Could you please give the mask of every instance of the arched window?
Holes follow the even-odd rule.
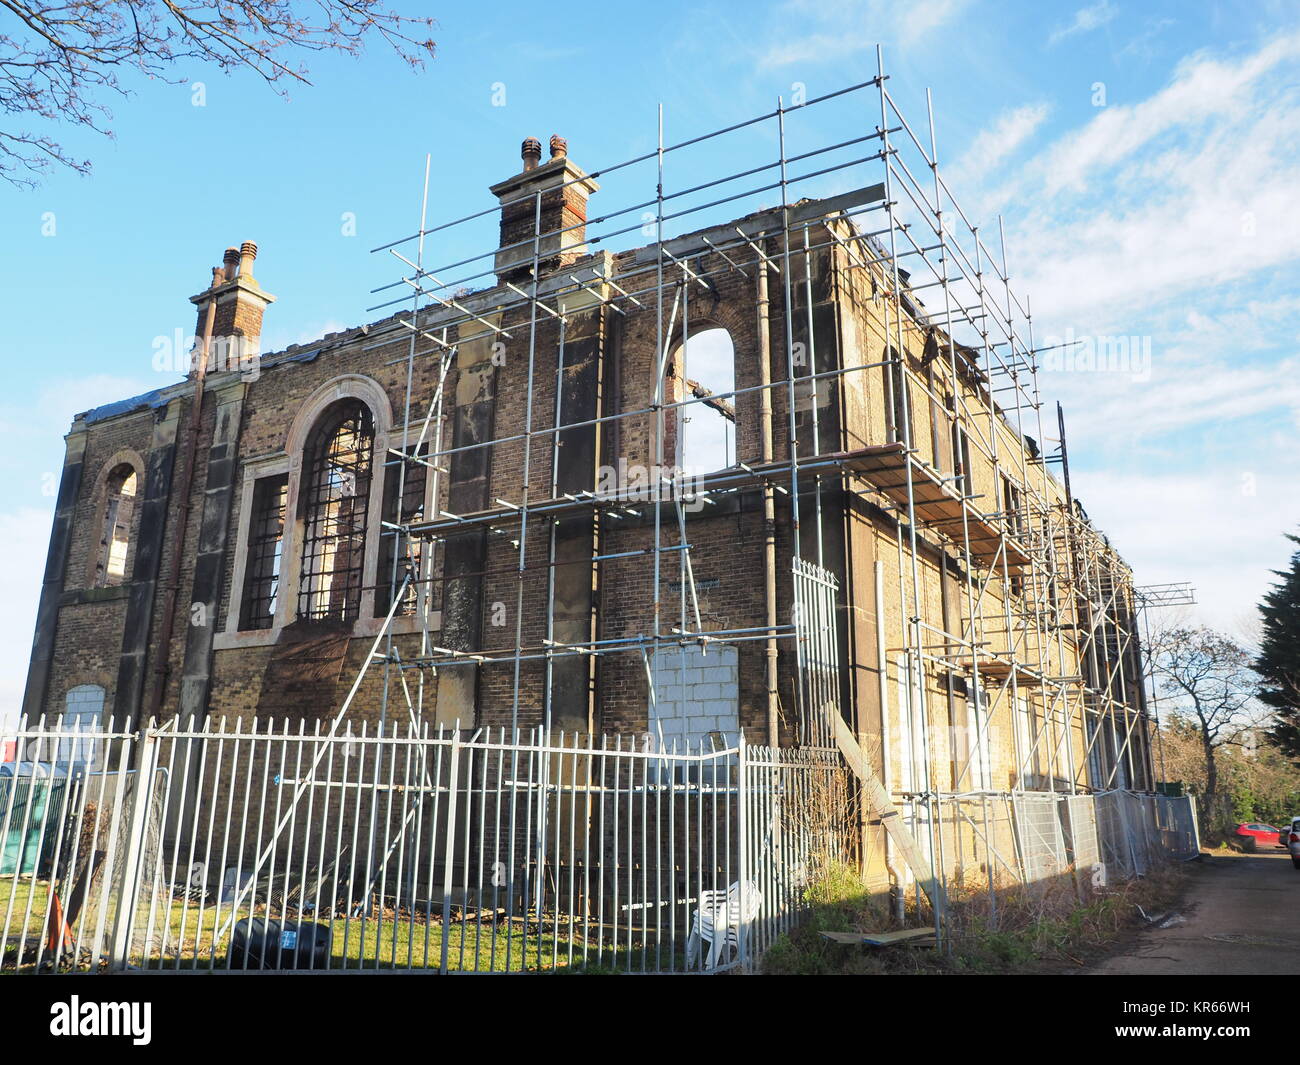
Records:
[[[300,619],[352,621],[359,616],[365,557],[368,509],[372,474],[375,429],[370,408],[358,399],[341,399],[326,409],[309,436],[304,454],[300,510],[303,518],[302,560],[297,614]]]
[[[694,399],[699,401],[677,408],[680,419],[680,446],[675,463],[691,475],[706,474],[732,466],[736,460],[736,423],[734,399],[731,394],[735,391],[735,360],[733,343],[726,329],[714,327],[692,334],[679,348],[674,359],[674,372],[680,376],[680,388],[674,390],[681,401]]]
[[[105,485],[106,498],[103,522],[95,569],[95,585],[101,587],[119,585],[125,581],[134,511],[138,488],[138,479],[135,469],[128,463],[120,463],[109,472]]]
[[[102,729],[105,700],[105,690],[102,686],[88,684],[75,687],[69,690],[65,700],[65,710],[60,721],[58,731],[62,733],[90,733],[86,736],[66,735],[60,737],[54,761],[60,764],[81,767],[88,769],[93,768],[97,762],[100,744],[97,734]]]

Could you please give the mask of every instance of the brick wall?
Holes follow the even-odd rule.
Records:
[[[896,312],[880,294],[884,279],[836,254],[819,253],[810,266],[817,368],[866,366],[821,391],[822,451],[850,450],[887,440],[885,350],[900,345],[913,375],[914,444],[941,471],[951,470],[952,457],[937,404],[919,386],[987,408],[977,380],[939,376],[926,330],[905,319],[900,338]],[[244,514],[242,484],[267,460],[284,459],[295,473],[302,456],[286,451],[295,419],[314,394],[345,375],[362,375],[381,388],[394,414],[390,445],[397,446],[406,412],[409,335],[388,321],[328,336],[264,360],[259,377],[246,382],[217,627],[224,634],[240,606],[232,575]],[[447,667],[473,671],[477,725],[540,724],[545,710],[551,523],[534,515],[525,537],[527,569],[519,573],[518,526],[501,523],[479,560],[482,664]],[[551,497],[553,454],[560,329],[554,318],[514,306],[499,317],[504,337],[471,320],[447,337],[495,365],[492,446],[487,467],[487,499],[514,503]],[[846,670],[861,736],[880,738],[879,662],[869,633],[882,624],[896,648],[912,607],[897,595],[911,571],[899,572],[896,517],[880,499],[833,472],[822,478],[826,562],[845,583],[844,631],[852,654]],[[143,409],[89,424],[85,475],[77,507],[46,707],[57,711],[69,687],[103,682],[112,701],[129,587],[92,594],[88,586],[101,518],[96,492],[106,464],[125,451],[147,461],[156,410]],[[595,520],[592,539],[601,555],[623,555],[592,568],[596,639],[636,641],[659,630],[694,626],[695,607],[676,552],[662,552],[655,585],[655,509],[646,502],[636,513]],[[701,623],[706,632],[764,625],[764,526],[761,491],[753,485],[690,514],[686,525]],[[600,447],[604,464],[651,467],[656,457],[655,371],[661,354],[654,297],[642,296],[640,308],[623,300],[624,316],[605,311],[599,325],[604,411]],[[711,292],[689,285],[678,308],[677,331],[725,327],[735,350],[736,456],[750,465],[760,460],[759,409],[760,347],[755,281],[711,254],[693,261],[711,277]],[[768,738],[763,643],[747,639],[702,657],[694,645],[685,650],[693,669],[728,671],[726,708],[692,688],[686,700],[708,707],[696,731],[744,729],[751,741]],[[646,671],[639,643],[601,657],[594,666],[596,731],[644,734],[652,729]],[[254,634],[240,643],[220,645],[213,657],[209,710],[214,717],[256,714],[274,647]],[[164,711],[177,705],[193,574],[216,406],[210,398],[204,409],[181,567],[178,621],[170,649]],[[948,786],[965,708],[943,671],[928,670],[925,681],[933,732],[932,760],[938,786]],[[964,563],[938,534],[923,529],[919,567],[920,614],[936,626],[945,625],[943,581],[964,581]],[[789,461],[789,405],[782,285],[772,285],[770,365],[774,460]],[[357,694],[353,717],[377,722],[387,694],[387,720],[405,719],[405,702],[397,676],[375,664]],[[363,618],[330,698],[303,710],[304,720],[330,719],[371,650],[375,618]],[[1005,700],[994,708],[990,728],[995,786],[1006,786],[1015,778],[1013,707]],[[789,500],[777,498],[778,624],[791,622],[790,556],[794,548]],[[437,388],[439,357],[425,353],[413,361],[410,416],[418,430]],[[632,292],[651,283],[646,259],[631,251],[583,260],[610,270]],[[1024,442],[1001,418],[986,418],[972,429],[995,437],[1008,467],[1028,468]],[[806,263],[791,259],[792,333],[808,345]],[[781,743],[793,740],[793,657],[788,639],[781,640]],[[979,458],[971,472],[976,494],[997,498],[993,466]],[[444,447],[450,446],[461,364],[447,378]],[[1001,580],[987,586],[988,613],[1017,610]],[[801,554],[815,554],[809,483],[801,517]],[[678,651],[660,649],[661,705],[676,705],[680,696],[662,662]],[[795,397],[800,437],[807,440],[812,391],[801,383]],[[680,537],[674,507],[662,508],[659,543],[676,546]],[[516,297],[505,288],[471,297],[482,314]],[[885,614],[875,617],[873,563],[884,562]],[[394,643],[407,661],[419,655],[422,640],[407,630]],[[160,569],[165,575],[180,538],[173,520],[167,529]],[[439,677],[423,674],[426,714],[437,704]],[[676,288],[664,288],[661,320],[669,322]],[[895,662],[885,663],[889,700],[898,692]],[[947,628],[959,625],[963,604],[949,602]],[[1081,768],[1084,741],[1077,729],[1069,740]],[[162,611],[154,610],[150,648],[158,644]],[[666,386],[669,402],[683,394],[676,379]],[[448,477],[432,512],[447,507]],[[1068,648],[1061,671],[1079,667]],[[530,378],[532,440],[519,439],[529,422]],[[675,457],[670,430],[663,455]],[[187,402],[183,385],[172,402]],[[515,648],[529,656],[516,666]],[[434,317],[421,326],[439,332]]]

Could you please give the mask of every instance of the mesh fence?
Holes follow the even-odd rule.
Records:
[[[1069,867],[1059,812],[1060,801],[1054,796],[1017,795],[1013,800],[1017,840],[1024,880],[1028,883],[1037,883],[1062,874]]]

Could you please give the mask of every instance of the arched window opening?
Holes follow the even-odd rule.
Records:
[[[730,467],[736,462],[736,417],[733,393],[735,389],[735,364],[734,347],[729,333],[724,328],[709,328],[690,336],[677,352],[674,365],[681,378],[679,400],[698,400],[678,408],[681,430],[677,463],[686,473],[697,476]]]
[[[373,465],[374,423],[369,407],[357,400],[340,400],[325,411],[308,440],[304,456],[302,480],[303,543],[298,615],[302,619],[352,621],[359,616],[366,543],[367,515]]]
[[[69,690],[65,699],[65,709],[60,721],[58,731],[65,734],[59,738],[54,760],[57,764],[90,769],[95,766],[99,756],[100,738],[96,734],[102,729],[105,700],[105,689],[97,685],[80,685]]]
[[[132,523],[138,488],[138,479],[135,469],[128,463],[121,463],[110,472],[105,484],[106,499],[103,524],[96,565],[95,582],[98,587],[119,585],[125,581],[128,561]]]

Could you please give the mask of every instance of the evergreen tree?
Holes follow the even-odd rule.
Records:
[[[1259,653],[1253,669],[1262,677],[1257,697],[1276,714],[1276,723],[1270,734],[1274,742],[1291,758],[1300,760],[1300,550],[1293,553],[1288,571],[1274,571],[1280,580],[1266,595],[1259,609],[1262,616],[1262,636]],[[1300,536],[1288,535],[1289,540],[1300,546]]]

